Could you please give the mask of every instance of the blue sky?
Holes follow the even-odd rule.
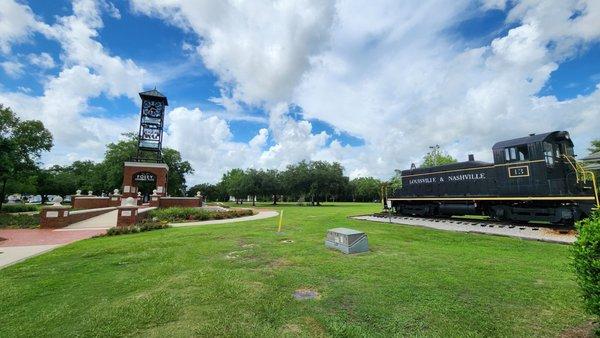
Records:
[[[55,149],[43,158],[45,164],[66,164],[75,159],[100,160],[106,143],[118,139],[121,132],[135,131],[140,102],[135,93],[155,86],[169,98],[166,144],[177,149],[198,168],[191,182],[214,181],[231,167],[281,167],[302,159],[322,159],[342,162],[350,176],[390,177],[394,170],[419,161],[430,144],[440,144],[451,154],[462,159],[468,152],[489,161],[489,148],[497,140],[556,129],[570,130],[582,153],[591,139],[600,137],[590,116],[598,104],[600,73],[600,27],[593,19],[599,9],[592,2],[556,1],[554,12],[535,1],[429,1],[407,4],[381,0],[365,10],[355,1],[285,1],[275,5],[269,1],[242,2],[177,0],[169,4],[152,0],[111,1],[107,0],[8,1],[0,7],[0,16],[16,20],[0,30],[0,101],[25,118],[40,118],[56,136]],[[83,141],[73,144],[73,137]]]

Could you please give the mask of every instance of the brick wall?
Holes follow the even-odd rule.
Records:
[[[202,207],[202,197],[160,197],[158,202],[159,202],[158,206],[162,208],[175,207]]]
[[[67,207],[45,207],[40,212],[40,228],[61,228],[69,225],[78,222],[110,212],[117,208],[107,208],[92,210],[69,211],[71,210]]]
[[[70,212],[68,207],[44,207],[40,212],[40,228],[60,228],[64,227],[68,225],[68,220]]]
[[[85,196],[72,196],[72,204],[73,208],[78,209],[84,209],[105,208],[111,206],[117,206],[115,205],[111,205],[110,197]],[[118,206],[120,204],[120,200],[119,202]]]

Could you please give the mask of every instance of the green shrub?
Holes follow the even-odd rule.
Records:
[[[25,204],[3,204],[2,207],[1,211],[3,212],[10,213],[25,212],[38,211],[39,209],[39,205]]]
[[[125,227],[115,227],[108,229],[106,234],[102,236],[112,236],[150,231],[163,229],[171,227],[169,225],[163,222],[159,222],[148,220],[144,220],[133,225]]]
[[[578,222],[576,226],[579,233],[576,241],[573,245],[571,250],[573,257],[573,265],[577,276],[577,280],[582,292],[586,309],[591,313],[600,317],[600,211],[596,211],[588,218]]]
[[[18,214],[0,213],[0,228],[35,228],[39,226],[40,220],[39,214],[30,215]]]
[[[214,219],[225,219],[248,216],[253,214],[252,210],[238,210],[216,211],[210,211],[198,208],[191,208],[174,207],[170,208],[158,209],[151,210],[149,216],[153,219],[155,218],[160,221],[172,222],[193,221],[202,221]]]
[[[157,218],[158,220],[171,222],[173,221],[196,220],[205,220],[210,219],[210,212],[202,209],[196,208],[171,207],[171,208],[157,209],[150,211],[150,218]]]

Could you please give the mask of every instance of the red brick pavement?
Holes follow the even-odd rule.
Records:
[[[7,240],[0,241],[0,247],[23,246],[41,245],[64,244],[91,237],[97,235],[105,233],[107,230],[88,230],[66,231],[56,231],[52,229],[4,229],[0,231],[0,238],[3,238]]]

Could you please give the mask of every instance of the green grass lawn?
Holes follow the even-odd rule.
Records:
[[[290,335],[353,336],[375,335],[476,336],[554,336],[592,320],[583,312],[569,263],[567,246],[493,236],[446,232],[413,227],[349,220],[347,215],[364,214],[379,210],[380,204],[349,204],[315,207],[285,206],[283,236],[276,233],[277,219],[162,230],[132,235],[98,238],[78,242],[0,271],[0,336],[208,336],[275,336]],[[326,228],[349,227],[365,231],[369,235],[370,253],[347,255],[324,248]],[[302,287],[320,292],[319,300],[295,301],[291,294]]]

